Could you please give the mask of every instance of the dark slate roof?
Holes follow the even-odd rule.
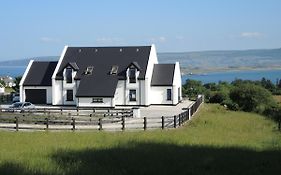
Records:
[[[79,69],[79,68],[75,62],[70,62],[67,66],[73,67],[71,68],[74,69],[76,71],[80,70]]]
[[[57,74],[56,77],[57,80],[63,80],[63,69],[70,63],[75,63],[79,69],[76,75],[75,80],[81,80],[76,95],[78,97],[91,97],[96,96],[113,97],[114,95],[118,80],[121,79],[126,79],[126,70],[128,66],[132,63],[136,64],[141,71],[140,72],[139,79],[144,79],[150,52],[152,46],[141,46],[137,47],[68,47]],[[88,66],[94,66],[93,73],[90,75],[83,75]],[[117,75],[110,75],[110,72],[113,65],[118,66],[118,71]]]
[[[175,66],[175,64],[154,64],[153,73],[151,82],[151,86],[171,86],[173,85],[173,81]]]
[[[57,63],[58,62],[42,62],[34,61],[31,66],[29,71],[24,81],[23,85],[26,86],[51,86],[52,84],[52,80],[51,78],[54,71],[56,67]]]

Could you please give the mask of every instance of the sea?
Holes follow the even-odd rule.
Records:
[[[203,84],[213,82],[217,83],[220,81],[225,81],[230,82],[236,79],[251,80],[261,80],[263,77],[270,80],[274,83],[278,80],[280,80],[281,78],[281,70],[245,70],[241,71],[231,71],[215,72],[199,74],[183,75],[182,77],[182,81],[184,84],[187,79],[200,80]],[[26,68],[25,66],[0,66],[0,76],[4,76],[7,75],[12,77],[21,76],[22,76]]]

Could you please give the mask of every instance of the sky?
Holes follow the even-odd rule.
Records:
[[[41,56],[55,56],[60,55],[64,46],[125,46],[148,45],[155,44],[158,52],[180,52],[214,50],[238,50],[268,48],[281,48],[281,0],[275,0],[163,0],[48,0],[1,0],[0,13],[0,61],[5,60],[18,59]]]

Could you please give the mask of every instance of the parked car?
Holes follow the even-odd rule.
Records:
[[[19,95],[14,95],[12,101],[14,103],[21,101],[20,100]]]
[[[15,102],[17,103],[13,103],[10,107],[9,105],[9,109],[18,110],[20,110],[22,113],[22,111],[35,109],[35,105],[29,102]]]

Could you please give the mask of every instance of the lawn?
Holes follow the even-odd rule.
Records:
[[[229,111],[218,105],[204,104],[194,118],[179,129],[130,132],[40,132],[0,132],[0,174],[72,174],[167,174],[239,174],[281,174],[281,133],[276,131],[276,124],[256,114]]]

